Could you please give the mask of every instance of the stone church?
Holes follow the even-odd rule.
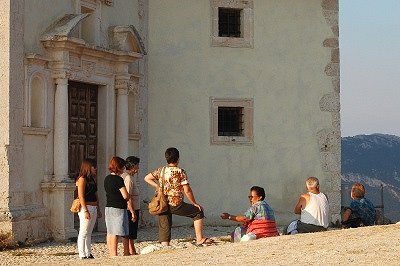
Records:
[[[180,165],[186,170],[197,201],[204,207],[207,224],[223,224],[218,215],[223,211],[242,213],[248,206],[247,193],[252,185],[265,187],[268,202],[274,210],[279,225],[283,225],[294,219],[293,208],[308,176],[317,176],[330,202],[332,223],[340,219],[340,104],[338,0],[5,0],[0,2],[0,97],[0,234],[9,236],[12,241],[39,241],[51,238],[63,240],[77,235],[74,216],[69,210],[75,191],[74,178],[84,157],[97,159],[100,208],[105,206],[103,182],[110,158],[115,155],[122,157],[133,155],[142,158],[138,176],[143,200],[148,200],[153,192],[143,181],[144,175],[164,163],[164,149],[173,146],[181,151]],[[141,224],[151,225],[155,220],[148,215],[143,201]],[[105,231],[104,219],[100,219],[96,230]],[[176,224],[187,223],[191,220],[176,219]]]

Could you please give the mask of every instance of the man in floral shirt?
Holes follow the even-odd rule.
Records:
[[[205,237],[202,232],[204,215],[203,208],[196,201],[194,197],[193,192],[188,182],[185,170],[179,167],[179,151],[175,148],[168,148],[165,153],[167,165],[157,169],[145,176],[144,180],[158,191],[163,189],[163,193],[167,196],[169,205],[168,211],[159,215],[159,239],[162,244],[168,246],[170,245],[172,220],[172,214],[188,217],[193,219],[197,245],[205,245],[210,244],[214,241]],[[191,203],[191,204],[186,203],[183,201],[184,197],[183,192]]]

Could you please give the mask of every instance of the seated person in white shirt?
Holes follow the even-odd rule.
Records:
[[[296,220],[292,222],[284,233],[290,234],[303,233],[326,231],[328,227],[329,223],[328,219],[329,209],[329,205],[328,200],[325,194],[320,191],[320,187],[318,178],[313,177],[309,177],[306,181],[306,187],[308,192],[301,195],[294,209],[294,214],[300,214],[300,220]]]

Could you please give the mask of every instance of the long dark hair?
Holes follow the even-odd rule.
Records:
[[[80,167],[80,171],[78,177],[76,178],[78,178],[82,177],[87,179],[94,178],[91,167],[97,168],[97,164],[96,160],[88,158],[87,158],[83,160]]]

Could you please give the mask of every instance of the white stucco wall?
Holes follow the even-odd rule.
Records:
[[[274,209],[278,223],[283,224],[296,217],[291,213],[300,193],[304,191],[304,183],[307,176],[315,176],[320,179],[322,191],[326,190],[326,184],[331,181],[325,177],[322,169],[317,134],[320,130],[332,126],[332,114],[320,110],[320,99],[332,90],[331,80],[323,72],[331,56],[330,50],[323,47],[323,40],[332,33],[324,18],[320,0],[278,1],[254,0],[254,48],[211,47],[211,12],[210,1],[204,0],[171,1],[151,0],[149,8],[149,170],[165,163],[164,152],[167,147],[176,146],[181,152],[180,165],[187,170],[188,177],[198,202],[205,207],[208,222],[220,222],[219,215],[223,210],[232,213],[242,213],[248,205],[247,195],[250,186],[257,185],[266,188],[267,200]],[[210,145],[210,97],[254,98],[254,144],[250,146],[232,145]]]

